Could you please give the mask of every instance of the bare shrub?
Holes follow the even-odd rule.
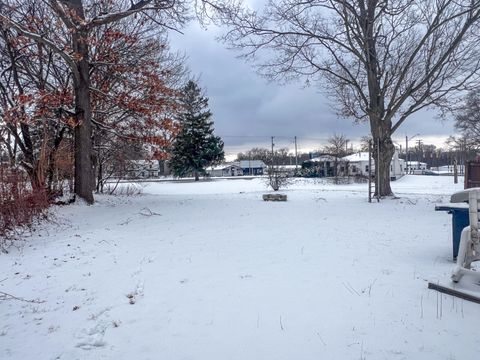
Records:
[[[128,196],[132,196],[139,195],[143,193],[143,186],[140,185],[142,184],[127,183],[123,183],[118,182],[114,183],[107,183],[104,187],[104,192],[108,193],[110,195]]]
[[[278,191],[281,188],[287,187],[291,180],[288,176],[287,172],[282,167],[278,166],[269,166],[267,172],[267,183],[274,191]]]
[[[30,226],[34,220],[46,216],[46,210],[49,204],[46,192],[42,189],[32,189],[25,173],[18,169],[0,165],[0,250],[5,251],[13,239],[17,236],[20,229]]]

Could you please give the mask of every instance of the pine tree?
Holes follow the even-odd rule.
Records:
[[[224,159],[223,142],[220,137],[213,135],[213,121],[211,120],[212,114],[208,108],[208,98],[204,97],[198,85],[194,81],[189,81],[182,91],[181,102],[182,109],[177,117],[181,125],[181,130],[174,141],[171,160],[170,164],[174,175],[182,177],[193,173],[197,182],[200,175],[205,173],[205,168],[218,163]]]

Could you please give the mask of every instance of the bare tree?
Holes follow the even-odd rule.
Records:
[[[328,144],[324,148],[324,152],[334,157],[334,175],[336,179],[338,177],[339,169],[339,160],[348,154],[348,150],[347,146],[349,141],[344,134],[335,134],[328,139]]]
[[[242,152],[237,154],[237,161],[244,160],[260,160],[264,162],[266,164],[271,164],[272,162],[272,155],[271,150],[264,148],[260,148],[256,147],[242,153]]]
[[[184,3],[179,0],[160,0],[118,1],[56,0],[44,0],[40,1],[24,0],[0,1],[0,21],[4,26],[13,29],[21,35],[37,42],[50,49],[62,59],[70,71],[73,82],[75,105],[74,119],[75,157],[75,194],[82,198],[89,203],[93,203],[94,176],[92,162],[92,110],[90,60],[92,41],[91,31],[99,27],[116,22],[134,15],[144,18],[143,24],[154,24],[150,29],[145,29],[144,34],[155,31],[155,27],[170,28],[181,25],[186,20]],[[25,24],[45,24],[43,31],[36,31]],[[54,18],[50,22],[47,18]]]
[[[476,145],[476,147],[480,147],[480,90],[469,92],[465,99],[465,102],[460,106],[455,115],[455,127],[463,136],[462,142],[472,147]],[[459,142],[451,139],[451,143]]]
[[[480,1],[476,0],[311,0],[301,1],[291,0],[277,1],[273,0],[268,2],[263,12],[254,11],[237,4],[230,7],[216,7],[220,21],[230,27],[223,38],[231,47],[243,50],[244,57],[256,59],[261,73],[273,79],[291,80],[301,77],[310,81],[322,80],[326,85],[327,92],[338,106],[339,114],[356,120],[369,122],[376,153],[374,157],[379,174],[376,190],[382,196],[391,195],[390,178],[390,162],[395,150],[391,136],[411,114],[430,106],[447,107],[461,91],[469,88],[478,83],[480,64],[480,48],[478,44]]]
[[[269,165],[267,171],[267,183],[274,191],[278,191],[280,189],[285,187],[290,183],[291,179],[287,177],[287,175],[284,170],[280,167],[282,166]]]
[[[362,136],[360,140],[360,142],[359,151],[364,152],[369,152],[370,150],[370,142],[372,141],[371,136]]]
[[[271,187],[274,191],[278,191],[279,189],[287,187],[291,181],[291,178],[289,178],[287,169],[283,166],[281,162],[288,153],[288,149],[280,149],[270,154],[270,161],[267,167],[267,185]]]
[[[477,154],[480,150],[480,144],[477,139],[467,136],[451,136],[447,139],[446,144],[452,156],[452,159],[456,161],[458,164],[465,165],[466,162],[475,158]]]
[[[0,74],[0,126],[3,130],[0,136],[0,140],[7,149],[11,164],[19,163],[28,174],[32,188],[37,192],[45,190],[52,196],[52,188],[56,154],[68,132],[66,123],[67,117],[58,109],[64,105],[70,105],[71,94],[69,94],[70,82],[65,66],[55,60],[55,54],[49,49],[38,43],[15,37],[12,31],[0,24],[0,63],[3,70]]]

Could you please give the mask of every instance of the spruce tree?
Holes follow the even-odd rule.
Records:
[[[211,120],[212,114],[208,107],[208,98],[204,97],[198,85],[194,81],[189,81],[183,89],[181,97],[181,109],[177,117],[181,125],[181,131],[177,136],[173,143],[172,155],[170,163],[174,175],[181,177],[187,176],[193,174],[195,178],[195,182],[199,180],[199,175],[205,173],[205,168],[221,162],[224,158],[223,142],[220,137],[213,135],[213,121]]]

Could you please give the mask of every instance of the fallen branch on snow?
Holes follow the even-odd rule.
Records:
[[[162,214],[156,212],[152,212],[149,208],[143,208],[142,210],[141,208],[140,215],[147,216],[151,216],[155,215],[158,216],[162,216]]]
[[[45,303],[45,301],[41,300],[30,300],[19,297],[0,291],[0,301],[13,300],[15,300],[24,302],[40,304],[41,303]]]

